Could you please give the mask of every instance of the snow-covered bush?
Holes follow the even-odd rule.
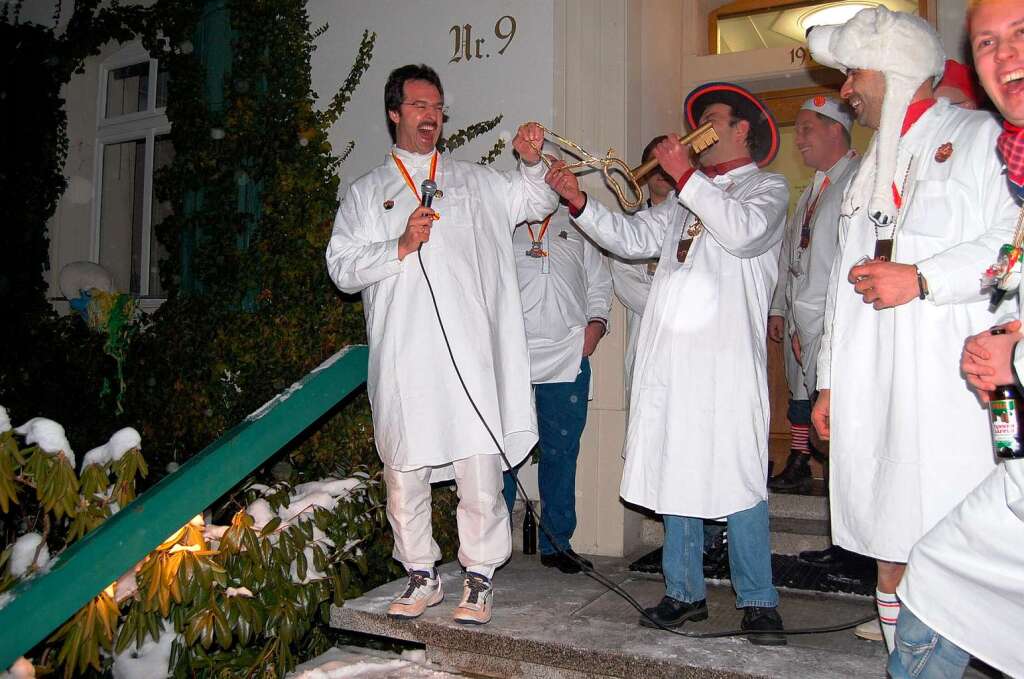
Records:
[[[248,483],[216,509],[197,515],[72,616],[52,637],[28,654],[47,670],[61,670],[66,678],[92,669],[112,672],[117,679],[207,676],[281,677],[295,665],[296,653],[302,654],[317,626],[326,621],[329,605],[359,592],[359,578],[367,573],[367,548],[380,541],[387,525],[380,476],[357,470],[344,478],[331,478],[291,486]],[[139,436],[132,428],[117,431],[107,443],[84,454],[79,475],[71,465],[75,458],[58,423],[36,417],[13,431],[0,407],[0,516],[6,525],[20,525],[19,537],[0,554],[0,606],[16,583],[46,570],[50,559],[134,498],[136,477],[147,473]],[[223,515],[229,523],[219,526],[212,521]]]

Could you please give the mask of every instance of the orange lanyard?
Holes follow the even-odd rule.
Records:
[[[826,176],[820,188],[818,193],[809,204],[805,212],[803,223],[804,228],[808,227],[813,219],[813,215],[816,209],[817,204],[830,183],[830,178]]]
[[[396,154],[392,151],[391,155],[399,171],[406,183],[413,192],[416,197],[418,203],[422,202],[418,191],[412,179],[403,162],[398,158]],[[429,179],[434,182],[438,158],[439,154],[435,151],[430,164]]]
[[[528,222],[527,227],[532,243],[539,244],[542,242],[550,221],[554,213],[547,216],[543,222],[538,235],[535,236],[531,226]]]

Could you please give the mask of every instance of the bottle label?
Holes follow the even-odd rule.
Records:
[[[990,417],[994,451],[999,457],[1015,456],[1021,449],[1019,437],[1021,433],[1019,429],[1015,401],[1011,399],[1000,399],[990,401]]]

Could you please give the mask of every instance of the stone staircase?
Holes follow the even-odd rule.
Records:
[[[653,679],[673,677],[727,679],[774,677],[797,677],[804,679],[883,676],[884,658],[883,645],[855,639],[851,632],[794,636],[785,647],[754,646],[742,637],[697,639],[638,626],[638,612],[605,586],[585,575],[566,575],[541,566],[538,558],[514,554],[512,560],[495,574],[494,618],[485,626],[467,626],[454,623],[451,616],[462,592],[458,563],[440,567],[446,599],[415,621],[395,621],[385,615],[387,604],[404,583],[392,582],[331,610],[331,625],[341,629],[422,644],[428,660],[444,668],[477,676],[576,679],[584,677],[632,677]],[[873,612],[869,599],[844,595],[783,591],[779,608],[788,628],[806,628],[857,620]],[[660,577],[634,573],[626,569],[635,554],[626,558],[594,557],[596,568],[646,606],[655,603],[665,590]],[[710,584],[708,592],[710,620],[686,625],[685,632],[716,632],[738,628],[741,613],[734,608],[734,595],[729,586]]]

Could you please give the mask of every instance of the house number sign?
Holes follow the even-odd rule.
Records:
[[[453,25],[449,30],[453,43],[453,53],[448,63],[468,62],[475,59],[479,60],[491,58],[492,54],[487,46],[487,38],[483,37],[473,38],[473,25],[467,23],[463,25]],[[516,19],[510,15],[506,15],[499,18],[495,23],[493,29],[494,36],[499,41],[505,41],[497,51],[495,55],[503,55],[515,37],[517,25]]]

